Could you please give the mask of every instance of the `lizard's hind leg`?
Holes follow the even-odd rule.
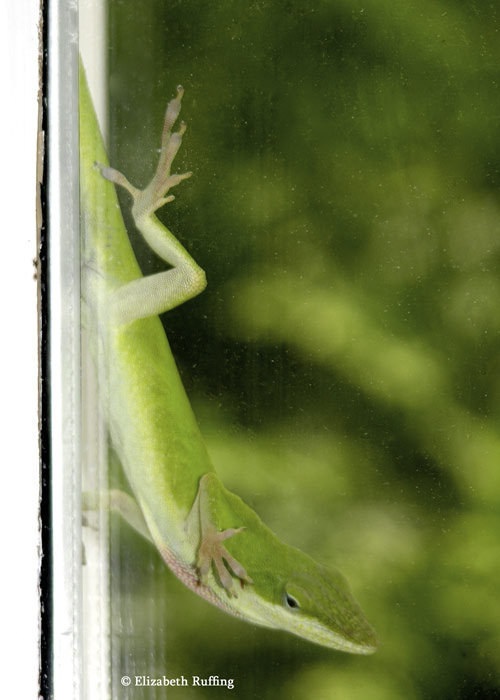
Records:
[[[100,166],[102,175],[116,184],[125,188],[133,197],[132,213],[137,227],[150,247],[166,262],[172,266],[170,270],[146,277],[137,279],[111,293],[111,305],[112,321],[118,325],[129,323],[138,319],[160,314],[179,305],[203,291],[206,285],[205,274],[177,239],[155,216],[154,212],[166,203],[174,199],[173,195],[166,195],[170,189],[191,176],[190,172],[182,174],[171,174],[171,166],[180,147],[186,127],[183,122],[178,131],[173,133],[171,129],[179,113],[183,89],[178,87],[176,97],[168,103],[165,117],[160,155],[155,173],[150,183],[142,190],[135,188],[122,173],[112,168]]]

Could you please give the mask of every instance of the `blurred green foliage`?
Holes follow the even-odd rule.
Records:
[[[223,697],[227,689],[121,688],[120,675],[217,675],[234,678],[237,698],[381,700],[500,698],[500,439],[498,428],[500,393],[500,191],[500,7],[498,3],[452,0],[318,0],[309,4],[292,0],[142,0],[109,0],[110,159],[137,185],[145,185],[153,170],[165,105],[180,81],[184,86],[183,117],[189,125],[176,168],[195,172],[160,215],[207,272],[208,291],[164,318],[169,338],[216,466],[227,486],[243,497],[282,538],[344,572],[383,643],[370,659],[335,653],[283,634],[246,625],[212,608],[177,582],[151,547],[114,521],[112,641],[114,698]],[[135,235],[137,253],[146,274],[162,266]]]

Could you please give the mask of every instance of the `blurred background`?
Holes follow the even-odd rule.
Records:
[[[117,520],[112,520],[112,653],[114,698],[209,697],[368,700],[500,698],[500,437],[498,432],[500,296],[500,7],[495,3],[448,0],[318,0],[309,4],[295,0],[109,0],[110,161],[140,187],[146,185],[155,167],[165,105],[180,82],[185,88],[182,117],[189,125],[175,170],[193,170],[193,177],[175,189],[176,200],[159,214],[207,273],[208,290],[163,318],[171,344],[215,465],[226,485],[252,506],[281,539],[342,570],[381,640],[381,649],[372,657],[357,657],[317,647],[284,633],[257,628],[223,614],[183,588],[149,545]],[[215,674],[235,680],[235,688],[121,688],[122,674],[172,677]],[[144,273],[165,269],[133,231],[126,193],[121,200]]]

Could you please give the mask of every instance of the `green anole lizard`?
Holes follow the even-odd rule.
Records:
[[[166,193],[191,174],[171,174],[171,167],[186,128],[184,124],[172,131],[180,110],[183,91],[179,86],[176,97],[167,105],[158,166],[150,183],[143,191],[136,188],[119,172],[105,165],[106,157],[84,73],[81,68],[80,105],[81,195],[84,271],[84,310],[94,331],[98,360],[107,383],[102,396],[112,445],[121,462],[133,495],[114,490],[98,496],[87,494],[84,506],[89,509],[106,505],[118,511],[137,530],[152,541],[173,573],[198,595],[227,612],[255,624],[286,630],[310,641],[346,652],[368,654],[375,651],[379,642],[340,573],[319,564],[299,550],[282,542],[239,497],[227,490],[216,475],[177,370],[158,315],[199,294],[206,286],[204,273],[169,230],[154,216],[157,209],[174,198]],[[172,267],[166,271],[143,278],[134,256],[119,210],[112,182],[123,187],[131,194],[133,221],[151,248]]]

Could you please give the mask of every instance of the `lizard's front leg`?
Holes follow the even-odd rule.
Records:
[[[142,513],[137,503],[133,497],[125,492],[117,489],[112,489],[101,492],[84,492],[82,498],[82,508],[83,512],[96,511],[100,509],[105,509],[118,514],[132,527],[145,538],[151,542],[153,542],[150,532]]]
[[[215,524],[216,492],[220,487],[220,483],[215,473],[207,473],[200,480],[199,489],[194,508],[198,508],[200,529],[200,543],[198,551],[197,567],[201,583],[206,581],[212,562],[214,566],[221,584],[229,596],[238,596],[233,588],[233,578],[231,574],[239,578],[242,585],[254,583],[243,566],[231,555],[223,544],[224,541],[244,531],[246,527],[230,528],[220,531]]]

